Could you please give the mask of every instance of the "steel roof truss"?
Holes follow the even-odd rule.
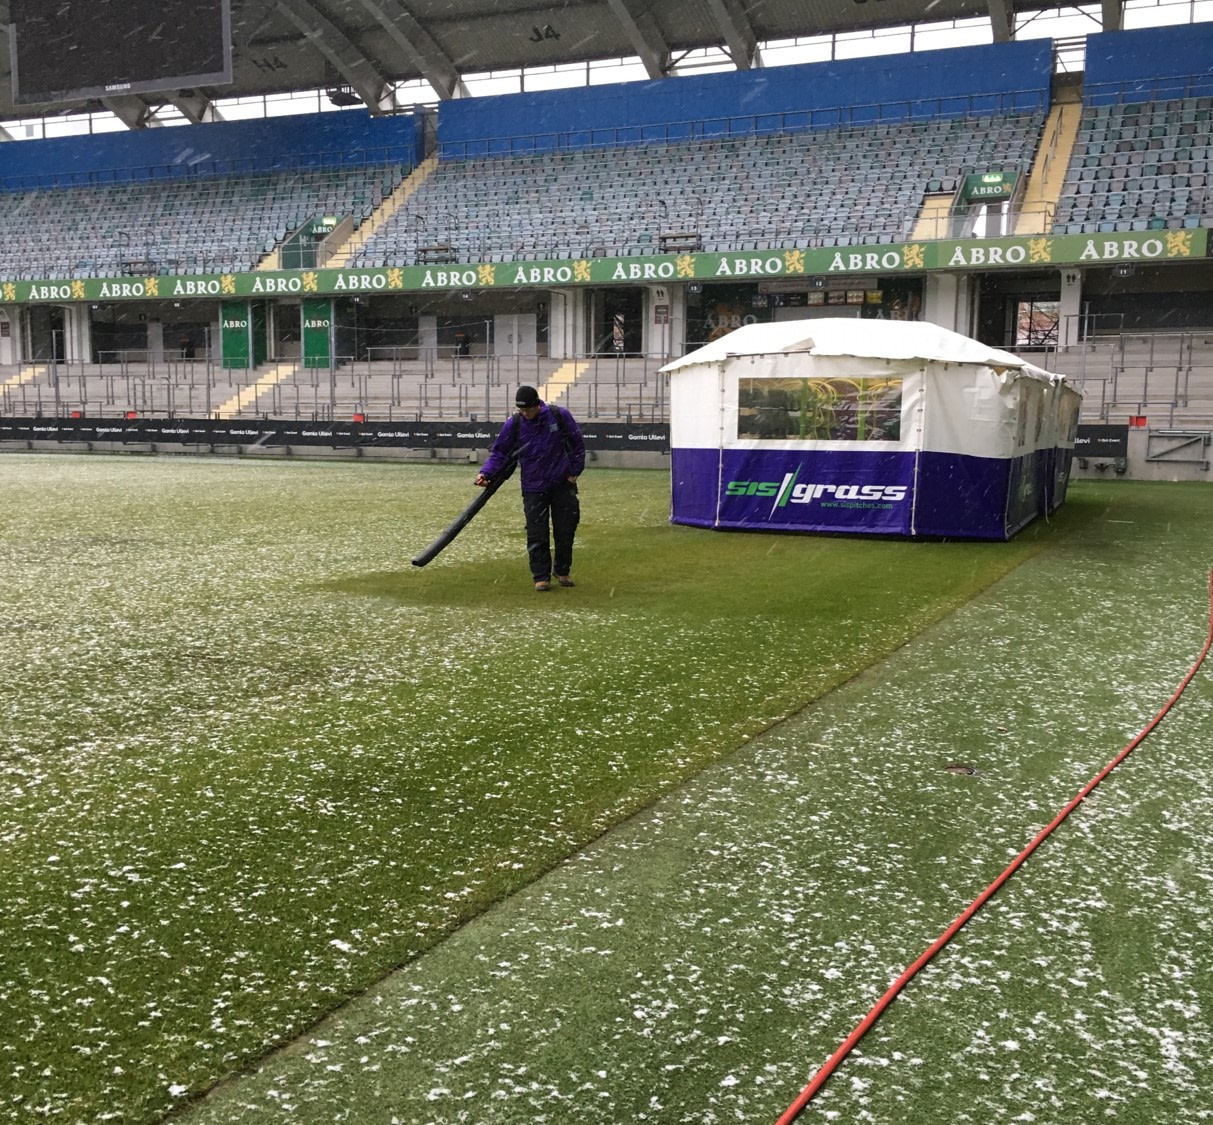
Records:
[[[176,108],[193,124],[223,121],[222,117],[214,107],[210,99],[205,95],[196,91],[177,91],[169,94],[169,99]]]
[[[607,0],[609,8],[626,33],[627,37],[643,64],[649,77],[654,79],[664,77],[669,73],[671,51],[655,20],[647,8],[635,0]]]
[[[726,48],[736,68],[741,71],[762,65],[756,35],[744,10],[738,0],[707,0],[707,4],[723,37]]]
[[[402,53],[411,68],[415,68],[443,99],[466,97],[468,93],[456,66],[413,15],[400,0],[358,0],[359,4],[379,23]]]
[[[1009,42],[1014,38],[1015,24],[1015,17],[1011,0],[988,0],[988,8],[992,31],[993,42]]]
[[[277,8],[329,62],[372,111],[379,111],[383,106],[388,84],[376,67],[358,48],[328,17],[306,0],[278,0]]]
[[[102,104],[131,130],[142,129],[155,124],[153,108],[140,96],[128,95],[115,95],[102,99]]]

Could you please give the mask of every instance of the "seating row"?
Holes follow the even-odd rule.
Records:
[[[1213,162],[1213,106],[1209,97],[1190,97],[1156,102],[1085,105],[1055,215],[1055,229],[1058,233],[1109,232],[1120,230],[1187,229],[1213,224],[1213,191],[1209,190],[1210,166]]]
[[[411,265],[441,244],[453,260],[499,260],[654,254],[670,231],[690,232],[699,248],[728,249],[885,243],[908,237],[928,195],[952,193],[970,172],[1027,172],[1043,129],[1041,113],[923,121],[443,161],[418,190],[355,251],[352,266]],[[133,182],[7,193],[0,200],[0,278],[115,276],[130,272],[246,271],[316,214],[351,215],[360,226],[401,181],[404,168],[303,169],[269,175],[176,179],[145,190]],[[1057,233],[1188,228],[1213,224],[1213,108],[1206,97],[1086,108],[1055,213]]]
[[[133,410],[144,416],[231,417],[325,420],[363,414],[370,420],[435,420],[503,415],[510,409],[513,387],[523,380],[542,387],[566,361],[560,358],[530,356],[366,361],[344,364],[332,372],[296,366],[252,401],[240,400],[241,392],[257,380],[257,373],[224,371],[202,360],[100,367],[96,365],[63,365],[54,376],[47,370],[19,381],[16,368],[0,368],[0,413],[22,416],[37,413],[66,415],[76,409],[89,416],[118,416]],[[1149,414],[1156,425],[1213,425],[1213,365],[1205,361],[1213,342],[1204,332],[1095,337],[1040,357],[1050,369],[1068,374],[1084,391],[1083,422],[1124,422],[1132,415]],[[577,379],[550,397],[570,408],[582,421],[668,421],[669,392],[667,378],[658,373],[663,357],[579,356]]]
[[[703,246],[743,249],[783,243],[828,245],[857,238],[875,243],[907,237],[927,193],[954,190],[963,174],[975,171],[1027,172],[1043,125],[1040,114],[1017,114],[1003,118],[955,119],[709,140],[446,161],[358,252],[356,264],[414,264],[421,249],[439,242],[452,248],[455,260],[629,255],[654,252],[664,231],[696,231]]]
[[[395,166],[384,168],[308,169],[253,176],[181,179],[146,186],[135,183],[94,185],[0,193],[0,278],[66,278],[123,275],[132,264],[161,273],[176,272],[181,261],[204,262],[208,271],[247,271],[301,225],[320,215],[353,216],[356,225],[363,223],[399,182],[405,169]]]

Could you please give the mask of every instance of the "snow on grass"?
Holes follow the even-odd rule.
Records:
[[[372,1121],[391,1111],[408,1121],[704,1121],[773,1120],[889,984],[1034,834],[1167,698],[1203,639],[1209,536],[1128,539],[1104,529],[1073,538],[892,659],[695,780],[459,933],[325,1026],[325,1056],[308,1065],[288,1054],[195,1112],[192,1121],[277,1120],[259,1091],[286,1085],[295,1093],[290,1120],[322,1123],[338,1110]],[[1181,710],[1096,793],[900,999],[825,1090],[809,1117],[882,1123],[1095,1120],[1206,1121],[1213,1037],[1201,998],[1211,994],[1207,854],[1213,827],[1206,753],[1211,693],[1199,685]],[[379,1064],[374,1080],[333,1084],[325,1068],[357,1056]],[[980,766],[980,776],[951,776],[942,767],[957,758]],[[454,980],[461,983],[459,1011],[442,1004]],[[1065,588],[1064,604],[1041,605],[1042,591]],[[1102,573],[1112,551],[1125,573]],[[418,1090],[445,1093],[422,1106]]]
[[[325,1030],[248,1096],[241,1085],[202,1111],[221,1121],[257,1116],[356,1120],[730,1120],[776,1107],[890,980],[1021,841],[1023,822],[1040,823],[1108,756],[1104,749],[1177,678],[1167,639],[1143,641],[1140,666],[1099,660],[1098,685],[1079,677],[1089,732],[1078,738],[1038,691],[1011,690],[1041,667],[1048,638],[1089,622],[1054,620],[1026,640],[996,614],[953,642],[963,654],[998,636],[999,705],[979,708],[989,676],[877,682],[889,705],[841,692],[856,714],[823,711],[754,747],[744,771],[707,774],[594,854],[574,850],[957,604],[1038,545],[885,544],[707,535],[666,527],[659,474],[600,474],[581,539],[578,590],[536,604],[525,575],[515,498],[488,510],[450,552],[419,574],[405,562],[467,499],[467,475],[434,468],[14,457],[0,461],[5,533],[0,543],[0,607],[9,643],[0,657],[0,780],[6,897],[0,905],[2,1118],[149,1121],[279,1043],[557,864],[523,915],[512,900],[448,942],[458,965],[431,971],[427,959],[368,998],[369,1021],[349,1040]],[[1081,953],[1035,991],[1061,1010],[1079,978],[1089,1014],[1137,1012],[1118,983],[1089,974],[1083,920],[1108,908],[1040,912],[1024,903],[1016,931],[1035,935],[1046,917],[1049,957],[1073,940]],[[1170,960],[1166,972],[1180,979],[1141,1022],[1179,1084],[1199,1077],[1203,1035],[1185,960]],[[1081,611],[1117,622],[1090,642],[1114,649],[1145,615],[1181,623],[1192,607],[1151,580],[1129,625],[1113,587]],[[855,1110],[871,1114],[891,1073],[920,1073],[939,1058],[917,1042],[868,1048],[888,1064],[858,1071]],[[940,973],[957,995],[994,980],[1007,1006],[1012,958],[995,950]],[[922,766],[943,748],[984,771],[964,779]],[[1010,1017],[984,1030],[995,1045],[1047,1027]],[[1153,803],[1200,830],[1202,810],[1169,794]],[[1186,894],[1198,864],[1171,859],[1165,873]],[[1115,1072],[1100,1087],[1122,1094]]]
[[[787,543],[763,564],[782,597],[766,605],[730,576],[754,571],[754,544],[668,528],[662,474],[600,473],[579,543],[580,573],[608,575],[537,607],[527,581],[515,498],[501,501],[424,573],[404,563],[467,501],[469,474],[436,468],[13,456],[1,461],[0,613],[7,643],[0,657],[0,782],[6,897],[0,907],[8,1113],[20,1118],[34,1105],[65,1115],[147,1121],[236,1068],[418,953],[684,777],[945,610],[1023,554],[1019,548],[952,576],[937,551],[908,603],[887,587],[872,619],[818,633],[806,627],[806,598],[827,624],[852,615],[844,594],[855,573],[885,568],[889,547],[845,548],[810,590],[797,582],[816,545]],[[759,619],[764,631],[737,647],[732,624]]]

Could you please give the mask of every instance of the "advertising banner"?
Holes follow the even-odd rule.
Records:
[[[675,502],[673,521],[751,530],[835,531],[906,534],[911,530],[915,453],[905,451],[867,452],[730,449],[718,450],[678,450],[674,452]],[[709,514],[705,501],[714,501],[715,512]]]
[[[1012,535],[1045,510],[1045,491],[1046,481],[1051,474],[1051,460],[1053,453],[1052,449],[1035,451],[1012,459],[1009,466],[1007,483],[1004,525],[1006,534]]]
[[[362,446],[419,449],[488,449],[501,428],[496,422],[424,422],[410,421],[357,423],[352,421],[306,422],[267,419],[45,418],[9,418],[0,418],[0,441],[112,442],[129,444],[246,445],[344,448]],[[588,450],[638,450],[662,453],[669,451],[669,424],[584,423],[580,425]]]
[[[225,300],[282,296],[358,295],[399,292],[431,292],[621,284],[657,284],[684,281],[746,281],[868,273],[891,274],[963,269],[987,270],[1130,262],[1142,263],[1204,258],[1208,248],[1208,230],[1202,228],[1073,235],[1029,235],[1003,238],[901,242],[869,246],[786,248],[729,253],[690,252],[639,257],[599,258],[510,263],[479,262],[358,269],[312,269],[219,274],[63,280],[0,280],[0,304],[198,298]]]
[[[1128,458],[1128,426],[1123,424],[1079,424],[1074,446],[1074,455],[1086,458]]]
[[[923,452],[919,460],[916,500],[915,525],[917,534],[929,536],[1002,540],[1008,537],[1008,507],[1015,506],[1017,522],[1026,510],[1024,505],[1035,496],[1037,514],[1044,510],[1044,496],[1038,494],[1009,496],[1012,472],[1020,482],[1024,479],[1014,459],[972,456],[953,453]]]
[[[1018,173],[997,171],[995,172],[977,173],[966,175],[962,191],[962,198],[967,201],[1001,201],[1009,198],[1013,195]]]
[[[923,452],[855,453],[836,451],[792,452],[697,449],[673,449],[671,456],[673,487],[671,522],[703,527],[743,530],[909,535],[1003,540],[1042,510],[1043,499],[1037,486],[1046,454],[1035,454],[1016,460]],[[1021,490],[1012,497],[1007,493],[1012,474]]]

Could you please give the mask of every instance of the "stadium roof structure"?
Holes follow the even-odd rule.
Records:
[[[37,107],[13,105],[8,45],[8,0],[0,0],[0,121],[107,108],[132,128],[150,124],[153,107],[172,103],[192,122],[213,120],[212,101],[218,98],[260,96],[320,88],[375,113],[392,107],[395,86],[417,80],[429,82],[439,100],[465,95],[463,75],[638,56],[651,78],[666,76],[688,51],[720,48],[739,70],[760,66],[763,42],[964,19],[989,19],[993,42],[1010,40],[1021,17],[1059,7],[1051,0],[551,0],[547,4],[533,0],[231,0],[233,82],[227,86],[108,98],[101,102]],[[1125,0],[1099,0],[1102,30],[1121,29]]]

